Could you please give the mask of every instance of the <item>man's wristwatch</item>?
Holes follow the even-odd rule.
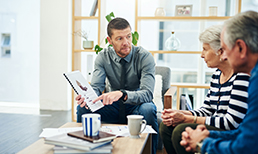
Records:
[[[201,153],[201,149],[203,144],[203,140],[202,140],[196,144],[196,152]]]
[[[124,102],[125,100],[126,95],[127,97],[127,92],[124,90],[119,90],[124,94],[122,96],[119,100]]]

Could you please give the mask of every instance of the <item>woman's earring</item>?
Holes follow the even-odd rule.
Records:
[[[220,58],[220,62],[224,61],[222,60],[224,59]]]

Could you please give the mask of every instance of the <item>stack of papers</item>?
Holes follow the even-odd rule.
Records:
[[[112,150],[113,148],[111,144],[107,144],[109,145],[105,145],[99,148],[91,150],[92,151],[87,151],[79,150],[72,148],[65,147],[61,146],[55,146],[53,149],[55,154],[56,153],[60,153],[58,154],[63,153],[87,153],[85,154],[89,153],[93,154],[97,153],[106,154],[112,153]]]
[[[80,150],[86,152],[90,152],[94,150],[94,149],[98,149],[103,151],[102,147],[106,145],[108,145],[113,141],[111,140],[97,143],[93,143],[82,139],[80,139],[73,137],[69,136],[66,134],[62,134],[60,135],[56,135],[51,137],[47,137],[45,138],[45,142],[46,144],[50,144],[60,146],[71,148],[78,150]],[[109,148],[107,151],[107,149],[103,149],[105,150],[105,153],[110,152],[111,152],[112,149]]]

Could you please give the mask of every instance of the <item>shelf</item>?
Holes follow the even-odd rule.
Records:
[[[231,16],[165,16],[149,17],[139,16],[135,19],[140,20],[225,20],[231,18]]]
[[[85,50],[81,49],[77,49],[79,50],[74,50],[74,52],[97,52],[95,50],[89,49],[83,49]]]
[[[210,87],[210,85],[209,84],[205,84],[191,83],[171,83],[171,86],[175,86],[181,88],[202,88],[209,89]]]
[[[98,20],[99,18],[100,17],[92,16],[74,16],[74,20],[78,20],[87,19],[94,19]]]
[[[164,54],[169,53],[184,54],[201,54],[201,51],[166,51],[161,50],[157,51],[148,51],[153,54],[160,53]],[[78,50],[74,50],[74,52],[97,52],[95,50],[89,49],[83,49],[85,50],[81,49],[76,49]]]
[[[153,54],[158,53],[162,54],[161,53],[163,54],[170,53],[185,54],[200,54],[203,52],[199,51],[169,51],[160,50],[156,51],[148,51],[152,53]]]

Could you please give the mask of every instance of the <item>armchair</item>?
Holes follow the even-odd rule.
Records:
[[[177,87],[175,86],[171,86],[171,81],[170,83],[171,75],[171,71],[169,67],[157,66],[156,65],[155,71],[155,75],[161,75],[162,77],[162,92],[161,92],[163,107],[164,105],[163,109],[167,109],[172,108],[172,97],[175,93],[177,89]],[[158,125],[162,122],[161,113],[159,110],[157,113],[157,117]],[[159,136],[158,145],[158,150],[162,150],[163,146],[163,144],[161,139]]]

